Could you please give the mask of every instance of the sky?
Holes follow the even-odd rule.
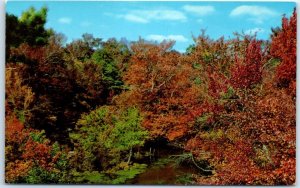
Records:
[[[252,34],[257,33],[258,39],[269,39],[271,31],[271,27],[281,26],[281,19],[284,14],[289,17],[292,13],[294,8],[297,5],[293,2],[198,2],[181,1],[165,2],[161,1],[151,2],[144,2],[130,1],[126,2],[88,1],[16,1],[8,0],[6,7],[7,13],[13,14],[19,16],[31,6],[39,9],[43,6],[47,6],[49,10],[48,12],[46,28],[52,28],[57,32],[62,33],[67,36],[68,42],[81,38],[82,34],[87,33],[93,34],[96,37],[106,40],[113,37],[117,39],[125,38],[130,41],[136,41],[140,37],[144,39],[159,42],[163,40],[177,40],[173,48],[178,51],[184,52],[189,45],[194,43],[192,36],[197,36],[201,34],[201,30],[205,29],[207,34],[213,39],[217,39],[223,36],[227,38],[233,37],[233,32],[243,32],[247,34]]]

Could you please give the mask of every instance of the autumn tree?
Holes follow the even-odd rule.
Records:
[[[18,70],[24,79],[24,83],[31,87],[36,96],[31,111],[32,116],[28,124],[34,128],[45,129],[46,133],[52,138],[58,139],[62,142],[66,142],[68,138],[64,136],[67,130],[74,127],[77,120],[82,112],[88,111],[100,104],[104,104],[108,94],[105,97],[104,88],[100,65],[90,62],[73,61],[66,57],[65,49],[62,45],[63,36],[53,35],[49,40],[49,45],[40,47],[32,47],[26,44],[22,44],[17,48],[12,49],[11,56],[13,61],[18,63]]]
[[[101,40],[100,38],[96,38],[91,34],[86,33],[82,35],[82,39],[75,40],[70,43],[66,45],[66,50],[68,54],[69,58],[70,58],[74,61],[75,60],[83,61],[90,58],[96,49],[97,50],[101,45]]]
[[[145,150],[150,143],[162,138],[169,144],[177,147],[188,153],[181,155],[181,159],[192,163],[198,171],[192,176],[200,185],[291,185],[295,183],[296,145],[296,16],[296,9],[290,18],[283,17],[281,27],[272,30],[271,41],[258,40],[255,36],[235,33],[232,39],[221,38],[214,40],[203,32],[197,37],[193,37],[194,43],[190,45],[184,54],[172,49],[175,41],[164,41],[160,43],[147,42],[141,39],[130,44],[125,39],[117,40],[113,38],[105,41],[90,34],[84,34],[81,39],[75,40],[67,44],[65,36],[45,27],[47,16],[47,9],[36,10],[31,8],[21,14],[20,18],[7,14],[7,48],[5,106],[6,110],[5,135],[5,180],[9,183],[82,183],[122,184],[145,170],[147,165],[136,163],[144,157],[153,154]]]
[[[190,126],[190,110],[196,107],[192,105],[199,103],[197,98],[200,96],[199,88],[191,84],[190,80],[193,80],[195,77],[192,72],[192,66],[185,60],[180,57],[180,53],[171,50],[173,43],[171,42],[164,42],[158,45],[145,42],[141,40],[131,46],[132,52],[133,54],[124,78],[125,84],[129,87],[128,91],[122,93],[116,100],[117,103],[124,105],[138,105],[145,117],[142,125],[149,130],[153,137],[162,136],[171,140],[182,137],[188,130],[188,126]]]
[[[260,82],[262,78],[263,53],[261,48],[262,42],[254,39],[248,44],[243,58],[242,56],[242,59],[236,55],[235,59],[235,63],[232,68],[231,73],[231,80],[233,87],[238,88],[248,88]]]
[[[271,48],[270,52],[273,58],[278,59],[282,62],[277,66],[276,74],[278,86],[288,88],[293,94],[294,97],[296,93],[296,45],[297,41],[296,39],[297,31],[296,33],[297,27],[297,14],[295,8],[292,15],[289,19],[285,17],[282,18],[282,25],[279,31],[272,37]]]
[[[18,69],[13,67],[6,67],[5,74],[5,83],[6,91],[5,89],[6,101],[6,117],[10,117],[14,114],[16,114],[19,120],[24,123],[31,115],[31,111],[32,103],[34,100],[34,94],[31,89],[31,88],[24,84],[24,83],[22,79],[19,74]]]
[[[6,119],[5,138],[5,181],[8,183],[28,183],[32,184],[49,183],[61,183],[65,181],[64,176],[65,170],[67,166],[66,154],[61,150],[60,146],[56,143],[51,145],[49,140],[45,138],[44,132],[25,128],[23,122],[22,124],[19,120],[12,116],[12,118]]]
[[[277,70],[272,68],[274,58],[268,54],[268,46],[263,47],[261,42],[253,39],[249,40],[245,37],[244,41],[233,41],[233,52],[236,54],[233,66],[231,69],[230,82],[232,88],[218,97],[217,104],[221,107],[216,111],[216,107],[208,109],[208,112],[197,118],[198,133],[186,143],[186,149],[192,152],[197,160],[202,161],[207,161],[210,165],[210,169],[203,169],[208,171],[212,169],[213,175],[208,177],[198,177],[197,182],[203,184],[218,185],[292,185],[295,181],[295,104],[293,100],[282,86],[278,88],[268,82],[274,81],[269,79],[262,81],[262,76],[269,77],[273,77],[266,74],[273,74],[271,70],[275,70],[278,76],[279,65]],[[289,76],[294,75],[295,72],[290,71]],[[272,37],[279,36],[281,31]],[[287,54],[293,52],[292,47],[290,50]],[[284,105],[281,101],[285,101]]]

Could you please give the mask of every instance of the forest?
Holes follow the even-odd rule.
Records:
[[[175,41],[152,42],[142,39],[130,42],[113,38],[104,40],[87,33],[80,38],[67,43],[65,35],[46,28],[48,8],[44,7],[38,10],[34,8],[26,9],[20,17],[6,13],[5,114],[5,183],[52,184],[136,184],[132,180],[158,162],[160,153],[170,153],[166,160],[173,159],[175,165],[186,166],[193,169],[191,173],[176,177],[175,185],[291,185],[295,183],[296,171],[296,38],[297,19],[296,7],[290,17],[283,16],[281,26],[272,28],[272,33],[269,40],[259,40],[256,36],[237,32],[232,39],[221,38],[213,40],[203,30],[199,36],[193,36],[194,43],[189,46],[184,54],[172,49]],[[168,184],[162,181],[153,184]]]

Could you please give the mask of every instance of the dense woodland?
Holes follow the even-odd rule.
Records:
[[[178,160],[194,162],[198,172],[192,175],[192,184],[207,185],[288,185],[295,183],[296,165],[296,26],[296,8],[290,18],[283,17],[281,26],[273,29],[269,41],[258,40],[255,36],[236,33],[232,39],[220,38],[212,41],[204,31],[197,37],[193,37],[194,42],[183,54],[173,50],[174,41],[167,41],[156,43],[140,39],[134,42],[112,39],[105,41],[90,34],[84,34],[81,39],[67,43],[64,35],[44,27],[47,20],[47,8],[38,9],[30,8],[19,17],[6,13],[6,86],[5,179],[7,183],[75,183],[122,184],[145,170],[148,164],[142,163],[143,159],[151,156],[150,144],[153,148],[158,140],[163,140],[167,144],[182,150],[182,155],[178,155]]]

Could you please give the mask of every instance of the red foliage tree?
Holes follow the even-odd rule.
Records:
[[[262,56],[261,41],[258,41],[254,39],[248,44],[244,57],[241,58],[236,55],[235,58],[235,63],[232,68],[231,71],[231,84],[236,88],[248,88],[251,86],[260,82],[262,78],[262,67],[263,63],[262,60],[263,60]]]
[[[208,160],[210,164],[215,170],[213,176],[208,178],[202,177],[197,178],[200,184],[227,185],[231,184],[238,185],[278,185],[285,184],[292,185],[295,181],[295,144],[296,139],[295,118],[295,104],[288,94],[283,90],[269,88],[267,92],[257,94],[258,90],[252,90],[243,96],[242,92],[239,96],[244,105],[243,110],[233,109],[229,112],[223,111],[216,117],[214,121],[219,123],[205,131],[201,130],[195,137],[187,142],[186,149],[190,150],[199,160]],[[284,105],[281,101],[285,101]]]
[[[271,58],[280,58],[282,61],[276,71],[277,81],[281,87],[283,86],[288,89],[279,89],[270,84],[270,80],[262,82],[262,71],[265,60],[269,58],[262,49],[262,42],[254,39],[241,41],[242,45],[238,44],[239,48],[234,49],[235,59],[230,71],[230,83],[234,88],[232,97],[219,97],[223,95],[213,95],[219,91],[227,91],[220,88],[227,88],[223,78],[223,82],[216,78],[223,74],[217,71],[207,74],[210,69],[205,69],[206,78],[211,78],[207,92],[211,91],[208,98],[212,97],[217,102],[209,102],[212,108],[204,107],[208,110],[201,110],[199,124],[195,128],[196,136],[190,139],[186,145],[186,149],[191,151],[196,158],[201,161],[206,160],[211,166],[213,175],[208,177],[202,176],[197,177],[197,182],[201,184],[220,185],[292,185],[295,181],[295,162],[296,142],[295,102],[286,91],[288,91],[295,86],[295,65],[296,67],[295,55],[296,47],[291,25],[295,24],[295,11],[289,23],[284,17],[283,22],[286,31],[279,31],[273,38],[276,44],[272,44],[271,53]],[[286,45],[284,55],[283,50],[275,49],[275,45]],[[266,71],[265,74],[272,74],[272,71]],[[261,87],[252,87],[258,84],[262,84]],[[268,75],[263,75],[267,77],[273,77]],[[289,60],[288,56],[292,56]]]
[[[294,97],[296,93],[296,45],[297,41],[296,37],[297,25],[297,14],[295,8],[292,15],[289,19],[285,17],[282,18],[282,26],[279,32],[275,33],[272,38],[271,47],[270,51],[272,56],[281,60],[280,64],[277,68],[276,73],[278,85],[281,87],[289,87]]]
[[[55,164],[62,153],[58,152],[54,154],[56,155],[51,155],[52,150],[52,146],[50,145],[50,141],[43,137],[43,132],[31,129],[25,128],[23,124],[19,120],[14,117],[7,117],[6,121],[5,140],[5,160],[6,166],[5,171],[6,175],[5,178],[6,182],[17,182],[21,179],[27,176],[30,170],[35,167],[40,167],[47,171],[51,171],[55,172],[59,169],[55,169]]]

